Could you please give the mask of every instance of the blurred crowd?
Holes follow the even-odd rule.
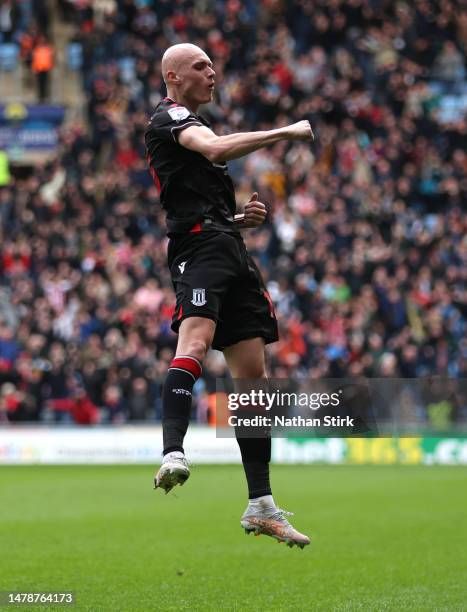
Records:
[[[278,315],[281,340],[268,348],[268,370],[272,377],[420,377],[434,374],[458,378],[467,376],[466,297],[467,84],[466,80],[467,6],[463,0],[227,0],[221,3],[210,0],[61,0],[63,17],[76,25],[75,41],[82,48],[82,81],[87,97],[87,124],[71,124],[63,129],[58,159],[36,168],[33,174],[0,190],[0,420],[73,420],[79,423],[116,422],[160,419],[160,389],[177,341],[170,328],[174,297],[167,268],[164,215],[146,165],[143,135],[151,111],[166,93],[160,73],[160,57],[170,44],[190,41],[203,47],[213,60],[218,82],[215,102],[201,110],[218,134],[272,128],[308,117],[319,139],[315,145],[281,143],[228,164],[241,206],[255,190],[270,211],[263,228],[245,233],[245,242],[261,268]],[[215,379],[226,374],[222,354],[212,351],[196,388],[193,416],[202,422],[212,420]]]

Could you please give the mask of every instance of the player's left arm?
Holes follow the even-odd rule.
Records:
[[[258,201],[258,193],[254,192],[250,198],[249,202],[245,205],[243,213],[235,215],[235,223],[239,229],[257,228],[265,221],[267,213],[266,207],[263,203]]]

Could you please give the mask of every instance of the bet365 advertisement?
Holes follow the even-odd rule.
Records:
[[[448,465],[467,465],[467,437],[425,437],[419,438],[411,437],[409,438],[337,438],[309,439],[277,438],[273,440],[273,460],[278,463],[319,463],[342,464],[367,464],[382,465],[386,464],[421,465],[443,464]]]

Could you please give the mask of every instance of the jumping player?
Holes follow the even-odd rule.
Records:
[[[162,59],[162,71],[168,96],[160,102],[151,118],[145,135],[149,167],[160,193],[161,203],[166,212],[169,241],[168,262],[176,294],[176,306],[171,328],[179,334],[176,355],[170,364],[163,392],[163,460],[155,479],[155,486],[168,492],[178,484],[182,485],[191,473],[184,454],[183,443],[189,422],[193,386],[201,374],[203,361],[210,347],[222,350],[233,377],[239,379],[265,379],[265,344],[278,340],[277,322],[272,304],[258,269],[247,251],[239,230],[260,226],[266,218],[266,206],[258,200],[258,193],[253,193],[242,214],[237,215],[234,190],[226,162],[280,141],[313,140],[313,133],[308,120],[274,130],[217,136],[197,111],[200,105],[211,101],[215,84],[215,73],[211,60],[203,50],[193,44],[179,44],[168,48]],[[249,504],[240,521],[246,532],[262,533],[302,548],[311,541],[293,528],[273,500],[269,477],[271,438],[242,438],[237,436],[248,486]]]

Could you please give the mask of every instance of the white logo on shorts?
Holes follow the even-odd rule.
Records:
[[[198,289],[193,289],[193,298],[191,301],[192,304],[196,306],[202,306],[206,304],[207,302],[205,298],[205,289],[201,288],[196,288]]]
[[[188,261],[183,261],[185,262],[180,262],[182,263],[178,265],[180,272],[182,275],[184,272],[185,266],[187,262]]]

